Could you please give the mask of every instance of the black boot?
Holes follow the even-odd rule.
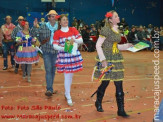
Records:
[[[129,115],[127,115],[124,109],[124,92],[120,92],[116,93],[116,98],[118,109],[118,113],[117,111],[118,116],[121,116],[125,118],[129,117]]]
[[[103,108],[102,107],[102,101],[104,94],[102,91],[97,90],[97,99],[95,103],[96,108],[98,112],[104,112]]]
[[[97,98],[95,104],[96,108],[98,112],[104,112],[103,108],[102,107],[102,100],[105,93],[105,91],[109,83],[109,81],[102,81],[101,85],[97,88],[99,89],[92,95],[92,98],[94,94],[97,93]]]

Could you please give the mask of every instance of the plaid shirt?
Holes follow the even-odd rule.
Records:
[[[18,32],[22,30],[22,27],[18,24],[14,29],[11,35],[11,37],[16,43],[16,37]]]
[[[1,29],[4,37],[4,40],[2,41],[7,42],[13,41],[11,37],[11,34],[13,30],[15,27],[15,25],[11,23],[8,25],[6,24],[2,25]]]
[[[31,34],[33,37],[37,37],[40,42],[41,42],[46,39],[51,37],[51,32],[47,26],[45,25],[47,24],[45,24],[41,25],[39,28],[33,27],[31,30]],[[54,54],[58,53],[58,51],[53,48],[53,45],[50,45],[49,42],[44,43],[46,44],[41,45],[41,48],[43,52],[53,53]]]

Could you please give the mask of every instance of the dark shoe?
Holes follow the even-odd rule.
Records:
[[[128,113],[127,115],[124,109],[124,92],[119,92],[116,94],[116,98],[118,109],[118,113],[117,111],[118,116],[123,116],[121,117],[128,118],[129,117]]]
[[[95,104],[96,108],[98,112],[104,112],[104,111],[100,102],[98,101],[96,101]]]
[[[53,93],[50,91],[46,91],[45,95],[49,97],[52,96]]]
[[[15,68],[14,72],[16,73],[14,74],[18,74],[18,68]]]
[[[98,112],[104,112],[104,110],[102,108],[102,101],[104,94],[105,90],[100,91],[98,88],[97,93],[97,99],[95,103],[96,108]]]
[[[121,117],[128,118],[129,117],[128,113],[127,115],[125,111],[119,111],[117,112],[118,116],[123,116]]]
[[[8,68],[7,67],[3,67],[3,70],[7,70]]]
[[[52,92],[54,93],[52,94],[57,94],[59,92],[56,90]]]
[[[102,100],[105,93],[105,91],[109,83],[109,80],[108,82],[106,81],[102,81],[101,85],[98,87],[98,89],[91,97],[95,94],[97,93],[97,98],[95,104],[96,108],[98,112],[104,112],[104,111],[102,107]]]

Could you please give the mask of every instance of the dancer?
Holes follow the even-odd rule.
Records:
[[[12,19],[12,17],[10,16],[6,16],[5,20],[6,22],[6,24],[2,25],[1,29],[2,31],[2,35],[3,33],[4,39],[3,38],[2,42],[3,47],[2,45],[3,52],[4,64],[3,70],[7,70],[8,66],[8,51],[10,51],[11,55],[11,64],[13,69],[15,67],[14,56],[14,42],[12,38],[11,39],[11,34],[13,30],[15,27],[15,25],[11,23]]]
[[[105,27],[102,28],[101,32],[96,45],[98,55],[96,59],[97,61],[97,65],[96,63],[97,68],[95,70],[94,75],[94,79],[98,79],[101,75],[101,71],[106,67],[110,65],[110,63],[114,66],[111,71],[111,72],[105,74],[105,76],[100,80],[102,81],[96,92],[97,94],[97,98],[95,104],[96,108],[98,112],[102,112],[104,111],[102,107],[102,100],[105,93],[105,91],[110,81],[114,81],[114,82],[116,89],[116,98],[118,109],[117,115],[124,117],[129,117],[129,115],[127,115],[124,109],[124,95],[123,88],[122,83],[123,85],[124,71],[124,67],[122,63],[124,61],[123,58],[123,57],[117,46],[117,42],[118,44],[121,40],[121,36],[118,29],[118,25],[116,25],[120,22],[119,17],[116,11],[112,10],[105,15],[106,16],[106,20]],[[103,44],[103,49],[102,47]],[[93,96],[95,93],[92,95]]]
[[[14,29],[11,35],[11,36],[15,43],[16,41],[16,37],[18,32],[24,29],[23,28],[21,25],[21,23],[24,19],[24,17],[23,16],[19,16],[17,22],[18,20],[18,24]],[[14,73],[15,71],[16,75],[18,72],[19,64],[16,64],[15,69]],[[16,44],[15,49],[16,47],[16,52],[17,52],[19,45]]]
[[[23,30],[17,33],[16,41],[19,45],[19,47],[16,54],[14,58],[16,63],[18,64],[22,64],[23,75],[23,79],[25,79],[26,73],[26,66],[24,65],[27,65],[27,81],[30,82],[31,82],[30,76],[32,68],[32,64],[33,64],[39,61],[39,57],[36,50],[32,44],[32,43],[36,41],[36,38],[34,38],[30,35],[29,30],[29,23],[26,21],[22,21],[21,27],[22,25],[23,29]]]
[[[57,93],[58,92],[53,90],[53,86],[55,74],[56,67],[54,66],[57,58],[57,53],[59,52],[54,49],[52,44],[53,40],[54,32],[58,29],[58,25],[57,18],[56,18],[58,14],[57,13],[55,10],[50,10],[48,14],[47,13],[48,21],[49,22],[42,24],[38,29],[38,22],[36,18],[34,22],[34,26],[31,30],[31,32],[34,37],[38,37],[39,42],[40,40],[41,45],[41,49],[43,53],[43,57],[44,63],[46,74],[46,90],[45,95],[49,97],[51,96],[55,93]]]
[[[54,36],[53,40],[54,39],[53,45],[55,49],[59,51],[57,57],[56,65],[57,67],[57,72],[60,73],[64,73],[64,78],[65,78],[64,82],[65,90],[65,97],[69,106],[73,106],[73,105],[70,93],[71,91],[71,87],[73,75],[73,73],[80,71],[84,68],[82,66],[83,60],[79,51],[79,50],[76,49],[74,54],[73,54],[70,52],[68,52],[65,50],[66,48],[65,44],[67,39],[70,40],[71,45],[79,44],[83,43],[83,40],[80,34],[77,30],[76,28],[72,27],[68,27],[68,17],[64,14],[60,16],[59,20],[59,24],[61,27],[55,32]]]

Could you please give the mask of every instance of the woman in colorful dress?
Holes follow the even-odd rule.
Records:
[[[30,82],[31,82],[30,76],[31,74],[32,68],[32,64],[37,63],[39,60],[39,55],[38,55],[36,50],[34,46],[32,45],[36,40],[36,38],[34,38],[30,35],[29,30],[29,23],[26,21],[22,21],[22,24],[21,22],[23,29],[23,30],[18,32],[17,34],[16,41],[19,45],[19,47],[14,59],[17,64],[21,64],[22,66],[23,75],[23,79],[25,79],[26,73],[26,66],[24,65],[27,65],[27,81]]]
[[[66,40],[70,40],[69,41],[72,45],[79,44],[83,43],[83,40],[80,34],[77,30],[76,28],[72,27],[68,27],[68,17],[65,15],[61,15],[59,19],[59,26],[61,26],[55,33],[53,38],[54,40],[53,45],[56,50],[58,50],[57,60],[56,62],[57,72],[60,73],[64,73],[64,78],[65,78],[64,82],[65,90],[65,97],[67,100],[68,105],[71,106],[73,105],[70,93],[71,91],[71,87],[73,75],[74,73],[82,70],[83,69],[82,62],[83,64],[83,60],[80,53],[78,49],[75,50],[75,53],[72,53],[65,51],[65,44]]]
[[[102,112],[104,111],[102,107],[102,100],[105,93],[105,91],[110,81],[114,81],[114,82],[116,89],[116,98],[118,109],[117,115],[124,117],[128,117],[130,115],[127,115],[124,109],[124,95],[123,88],[122,83],[123,85],[124,71],[124,67],[122,62],[124,61],[121,53],[118,48],[117,44],[121,41],[121,36],[118,29],[118,25],[117,25],[120,21],[117,12],[113,11],[109,11],[106,15],[105,14],[106,20],[105,26],[102,29],[96,45],[96,47],[98,55],[96,58],[97,63],[96,64],[96,68],[94,74],[94,79],[99,79],[100,76],[101,78],[101,84],[98,88],[96,92],[97,94],[97,99],[95,103],[96,108],[98,112]],[[104,77],[101,77],[102,72],[104,68],[109,67],[110,64],[114,65],[111,71],[104,74]]]

